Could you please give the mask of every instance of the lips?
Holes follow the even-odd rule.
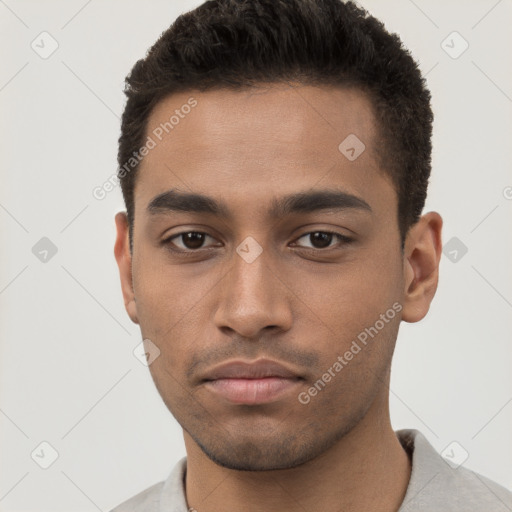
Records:
[[[261,359],[250,363],[239,361],[235,361],[223,364],[214,368],[206,374],[203,379],[204,384],[210,391],[232,403],[253,405],[274,402],[280,399],[298,385],[303,378],[283,365],[274,361]]]
[[[272,377],[291,378],[291,379],[300,377],[284,366],[274,361],[261,359],[251,363],[247,363],[242,361],[234,361],[229,363],[225,363],[216,367],[205,375],[204,380],[213,380],[229,378],[252,379],[258,379]]]

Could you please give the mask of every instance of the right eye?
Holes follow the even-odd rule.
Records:
[[[174,235],[162,241],[162,245],[168,246],[170,250],[178,252],[195,252],[201,249],[204,249],[203,245],[207,237],[215,241],[215,239],[209,235],[203,232],[191,231],[185,231]],[[179,247],[175,250],[172,246]]]

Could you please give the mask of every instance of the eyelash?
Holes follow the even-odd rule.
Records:
[[[199,231],[184,231],[179,233],[174,234],[161,242],[162,245],[167,247],[170,250],[175,253],[186,256],[191,255],[198,254],[202,251],[212,250],[208,248],[190,249],[175,249],[170,246],[174,245],[172,241],[186,234],[193,233],[209,236],[211,238],[215,238],[207,233]],[[296,241],[304,237],[315,233],[319,233],[332,235],[337,238],[339,243],[343,245],[347,245],[354,241],[352,238],[346,236],[336,232],[321,230],[316,230],[305,233],[296,239]],[[301,247],[307,251],[316,253],[327,252],[334,247],[329,246],[329,247],[322,249],[311,247]]]

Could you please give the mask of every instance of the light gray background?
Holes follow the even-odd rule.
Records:
[[[115,213],[124,208],[118,188],[100,202],[91,193],[115,172],[119,119],[124,105],[123,80],[133,64],[180,13],[199,5],[200,1],[26,1],[0,0],[0,43],[3,50],[0,71],[2,182],[0,193],[1,263],[0,269],[1,389],[0,427],[1,451],[0,511],[104,511],[167,476],[174,463],[185,454],[181,431],[158,395],[148,371],[131,353],[140,341],[140,330],[129,321],[124,309],[113,251]],[[443,255],[439,289],[427,319],[418,324],[402,324],[392,372],[391,413],[394,428],[419,428],[441,453],[453,440],[457,457],[468,451],[465,465],[512,489],[512,390],[510,334],[512,330],[511,154],[512,112],[510,0],[449,1],[367,0],[360,3],[400,36],[420,62],[432,91],[435,114],[434,163],[427,210],[438,210],[444,218],[444,243],[456,236],[469,250],[455,262]],[[469,43],[469,48],[455,60],[440,45],[455,30]],[[41,47],[40,32],[48,31],[60,47],[45,60],[30,47],[33,40]],[[59,251],[44,264],[31,251],[42,236],[50,239]],[[51,451],[38,445],[46,440],[60,455],[48,469],[42,469],[30,456],[35,449],[41,462]],[[462,41],[452,38],[444,44],[460,50]]]

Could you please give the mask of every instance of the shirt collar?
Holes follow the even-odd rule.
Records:
[[[412,467],[411,476],[403,502],[398,512],[407,512],[412,504],[422,500],[422,492],[429,486],[439,479],[450,470],[447,464],[431,445],[420,431],[413,429],[403,429],[395,432],[402,445],[412,459]],[[187,458],[183,457],[175,465],[165,482],[161,490],[159,512],[189,512],[185,490],[186,464]],[[428,496],[431,493],[427,491]]]

